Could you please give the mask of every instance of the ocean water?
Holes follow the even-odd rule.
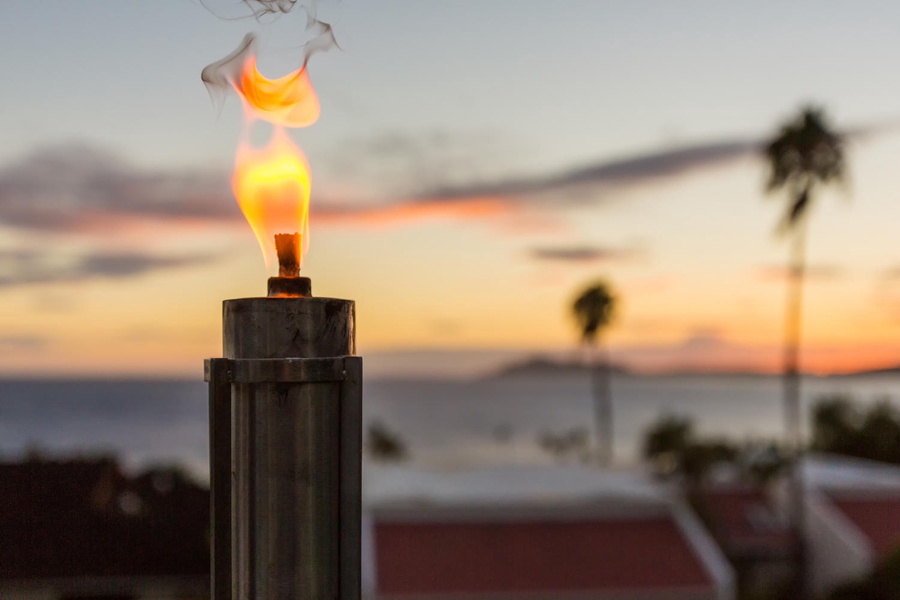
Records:
[[[364,417],[367,422],[378,420],[404,440],[413,463],[431,468],[458,468],[502,464],[549,464],[553,460],[536,442],[542,432],[558,433],[575,428],[591,428],[590,382],[585,375],[517,376],[475,381],[432,381],[370,380],[364,385]],[[206,478],[208,455],[207,391],[203,381],[6,381],[0,381],[0,457],[13,458],[35,450],[49,455],[115,453],[127,467],[136,469],[155,464],[179,463],[200,478]],[[635,461],[639,453],[641,434],[659,415],[670,413],[692,417],[699,432],[743,439],[779,437],[783,433],[781,389],[778,377],[726,376],[695,376],[659,377],[613,376],[612,384],[616,461],[624,465]],[[806,404],[823,394],[847,393],[866,403],[886,397],[900,407],[900,376],[804,378],[802,395]]]

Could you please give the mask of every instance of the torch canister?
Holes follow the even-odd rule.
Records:
[[[210,384],[210,420],[212,515],[212,599],[217,600],[359,600],[360,594],[361,434],[362,358],[355,356],[355,304],[348,300],[286,295],[283,290],[309,290],[309,279],[276,277],[269,280],[270,297],[225,300],[223,307],[223,358],[206,361],[206,376]]]

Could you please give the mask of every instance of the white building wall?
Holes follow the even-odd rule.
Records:
[[[374,600],[377,595],[377,560],[375,544],[375,519],[372,513],[368,508],[364,508],[362,513],[361,528],[361,592],[362,600]]]
[[[874,565],[874,553],[868,541],[849,520],[826,498],[819,493],[810,490],[807,497],[806,521],[805,525],[809,564],[808,577],[809,588],[814,596],[822,595],[840,584],[866,575],[871,572]]]
[[[734,600],[736,596],[735,576],[732,568],[718,545],[691,509],[683,503],[678,503],[673,508],[673,516],[677,525],[688,541],[712,580],[716,583],[716,600]]]

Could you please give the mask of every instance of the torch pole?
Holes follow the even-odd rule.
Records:
[[[270,297],[227,300],[223,306],[224,358],[206,360],[206,380],[210,381],[212,571],[213,600],[359,600],[360,594],[361,433],[362,359],[355,356],[354,302],[346,300],[288,295],[283,290],[309,290],[309,279],[297,277],[270,278]]]

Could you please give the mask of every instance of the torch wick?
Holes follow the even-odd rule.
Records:
[[[297,232],[290,234],[277,234],[274,236],[276,249],[279,265],[279,277],[287,277],[294,278],[299,277],[299,254],[300,236]]]

